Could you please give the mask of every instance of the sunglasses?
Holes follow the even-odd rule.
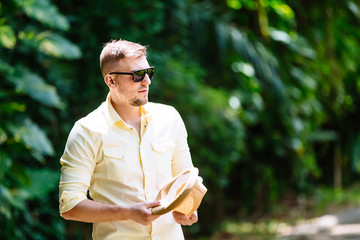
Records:
[[[146,74],[148,75],[151,80],[154,76],[156,71],[156,68],[154,67],[144,69],[136,70],[133,72],[110,72],[109,74],[127,75],[132,75],[133,77],[133,81],[136,82],[140,82],[144,79]]]

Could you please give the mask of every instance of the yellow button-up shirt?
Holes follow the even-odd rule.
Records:
[[[129,205],[141,202],[154,201],[161,187],[169,180],[184,170],[193,167],[187,140],[187,134],[184,123],[176,110],[172,107],[162,104],[148,103],[140,108],[141,114],[141,139],[135,129],[123,121],[113,108],[108,96],[106,101],[90,114],[75,123],[69,135],[63,156],[59,159],[62,166],[59,189],[60,199],[60,213],[67,212],[87,197],[87,190],[94,201],[117,205]],[[150,239],[173,240],[184,239],[181,226],[174,221],[172,214],[168,213],[160,217],[148,225],[142,225],[131,220],[97,223],[93,223],[93,239],[120,239],[139,240]]]

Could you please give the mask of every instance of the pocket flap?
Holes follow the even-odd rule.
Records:
[[[125,160],[126,156],[126,152],[122,149],[118,148],[103,148],[104,155],[108,157],[122,160]]]
[[[175,142],[171,140],[167,140],[169,141],[155,142],[153,142],[152,145],[153,150],[159,153],[162,153],[166,151],[166,150],[175,146]]]

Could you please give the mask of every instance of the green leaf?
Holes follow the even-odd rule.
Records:
[[[347,3],[348,7],[355,16],[359,19],[360,19],[360,8],[352,1],[348,1]]]
[[[17,192],[16,191],[12,191],[5,186],[4,186],[0,184],[0,213],[4,214],[7,218],[10,218],[12,214],[11,215],[11,210],[8,205],[24,210],[25,210],[25,204],[22,198],[18,198],[14,196]]]
[[[15,47],[16,41],[16,37],[11,27],[7,25],[3,25],[1,26],[0,27],[0,45],[4,46],[3,47],[11,49]]]
[[[60,35],[50,32],[45,32],[43,33],[38,35],[39,38],[41,42],[40,43],[40,51],[52,56],[61,58],[72,59],[77,59],[81,57],[81,52],[79,48],[75,45]]]
[[[272,29],[270,33],[270,37],[275,41],[283,42],[285,44],[289,44],[291,42],[291,38],[289,34],[287,32],[278,30]]]
[[[24,196],[23,191],[19,191],[18,189],[9,189],[5,186],[0,185],[0,197],[4,199],[1,200],[4,201],[4,204],[8,203],[12,206],[22,210],[25,210],[25,202],[26,196]],[[10,218],[11,214],[5,212],[7,211],[5,210],[9,210],[9,208],[5,209],[2,209],[0,208],[3,212],[4,210],[5,215],[8,214]]]
[[[7,139],[8,138],[6,133],[5,132],[1,127],[0,129],[0,144],[3,144]],[[4,158],[5,160],[5,153],[3,154],[1,154],[0,159],[1,160],[0,163],[0,167],[2,163],[1,162],[2,161],[6,161],[1,159],[3,159]],[[1,153],[1,150],[0,152]]]
[[[14,69],[14,68],[7,63],[1,60],[0,61],[0,73],[10,74],[13,73]]]
[[[26,210],[26,201],[38,198],[42,198],[47,195],[51,191],[57,188],[57,186],[59,179],[59,172],[52,170],[44,168],[45,169],[28,169],[22,174],[28,175],[28,184],[24,184],[19,188],[11,189],[4,185],[0,184],[0,215],[4,215],[8,220],[12,215],[10,206],[11,206],[24,211]]]
[[[234,9],[237,10],[241,9],[242,8],[242,4],[241,1],[237,0],[227,0],[226,2],[229,7]]]
[[[317,86],[317,82],[314,79],[299,68],[295,67],[292,67],[289,72],[295,79],[297,79],[300,84],[305,88],[309,90],[316,90]]]
[[[43,79],[40,76],[21,66],[17,66],[14,74],[10,75],[6,78],[15,85],[18,92],[25,93],[34,99],[48,106],[53,107],[61,108],[62,104],[59,96],[58,96],[56,88],[53,86],[45,83]]]
[[[21,7],[28,17],[35,19],[40,22],[47,26],[61,30],[68,30],[70,26],[67,18],[60,13],[55,5],[53,5],[50,1],[46,0],[15,0],[19,7]]]
[[[53,170],[44,168],[40,169],[28,169],[27,172],[31,179],[31,184],[23,189],[26,192],[29,199],[40,198],[47,195],[49,192],[57,188],[60,176],[58,171]]]
[[[12,165],[12,162],[7,153],[3,151],[0,151],[0,180],[2,181],[3,178],[7,173]],[[5,134],[1,128],[0,131],[0,138],[4,138],[3,137],[3,134]],[[2,143],[4,142],[0,139],[0,143]],[[6,139],[6,134],[5,137]]]
[[[43,161],[45,155],[54,155],[54,150],[51,142],[48,138],[43,130],[36,124],[29,119],[25,119],[23,123],[19,124],[10,124],[9,127],[10,132],[14,135],[15,141],[23,143],[25,147],[26,147],[30,150],[33,157],[39,161]]]
[[[10,114],[16,112],[24,112],[26,109],[26,105],[22,103],[16,102],[0,102],[0,114]],[[0,134],[0,144],[1,142],[1,133]],[[0,130],[1,131],[1,128]]]
[[[289,48],[299,55],[306,57],[310,59],[315,59],[316,57],[316,52],[313,48],[307,41],[307,40],[299,35],[297,35],[294,41],[291,41],[289,45]]]
[[[309,138],[311,141],[322,142],[333,141],[337,139],[338,139],[338,135],[335,131],[329,130],[324,130],[318,129],[318,130],[310,134]]]
[[[278,63],[274,57],[264,45],[259,42],[253,44],[245,33],[234,27],[226,24],[226,22],[221,23],[217,23],[224,26],[218,29],[225,29],[224,32],[227,33],[235,51],[241,56],[248,62],[251,63],[255,71],[257,77],[260,81],[264,87],[267,87],[274,100],[282,102],[282,109],[286,105],[287,97],[284,85],[280,77],[277,72],[277,67]]]
[[[47,55],[59,58],[72,59],[77,59],[81,57],[81,51],[76,45],[72,43],[68,40],[60,35],[49,31],[39,33],[33,32],[20,32],[19,37],[24,43],[33,48]]]
[[[6,219],[10,219],[11,217],[11,211],[9,207],[8,200],[7,196],[10,195],[8,192],[7,188],[6,188],[0,184],[0,215],[5,216]]]

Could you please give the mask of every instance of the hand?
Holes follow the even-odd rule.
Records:
[[[160,216],[161,215],[158,215],[152,214],[151,208],[152,208],[156,207],[160,205],[160,201],[156,201],[152,202],[148,202],[136,204],[131,206],[129,210],[130,210],[128,214],[129,214],[128,218],[133,220],[143,225],[147,225],[149,224]]]
[[[197,212],[194,212],[192,215],[188,216],[182,213],[175,211],[173,212],[173,216],[175,220],[178,224],[191,226],[193,224],[197,222],[198,220]]]

